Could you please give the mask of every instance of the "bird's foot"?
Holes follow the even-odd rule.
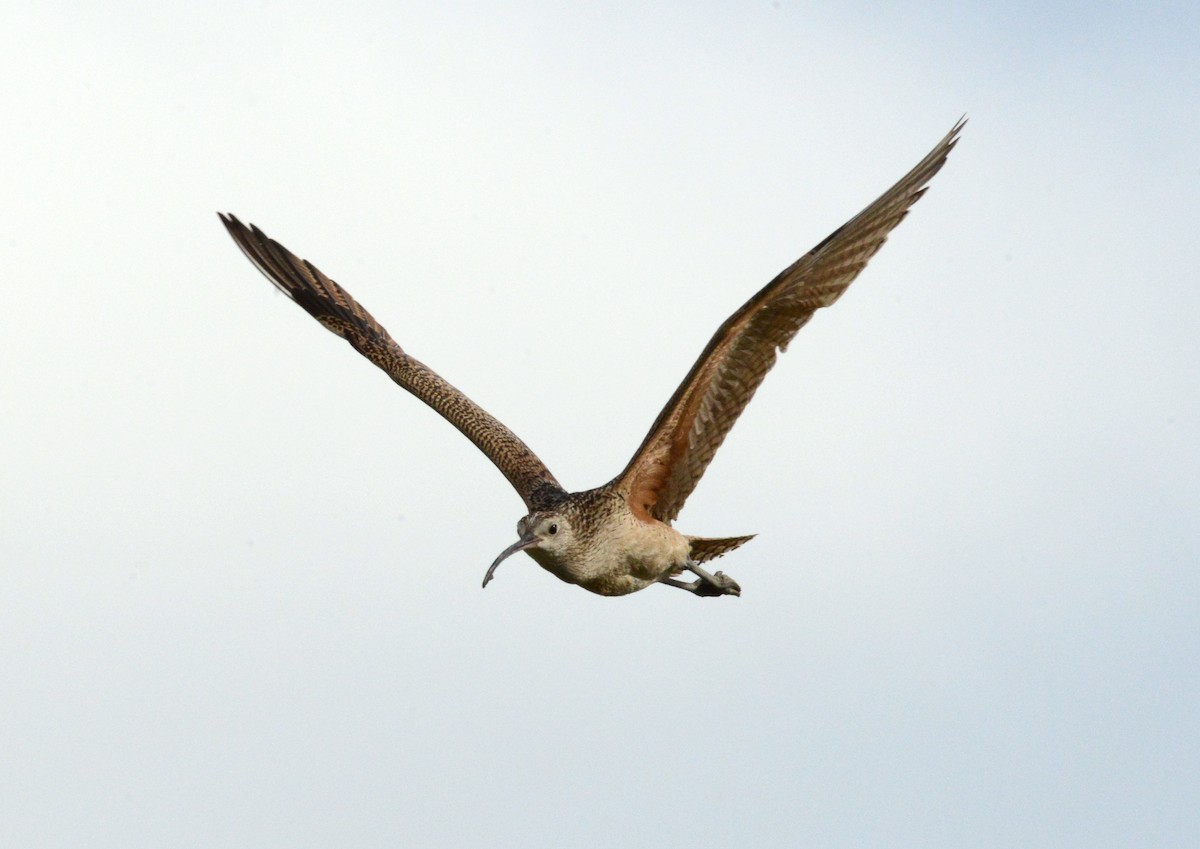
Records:
[[[722,572],[711,574],[702,568],[694,561],[689,560],[685,568],[697,575],[699,580],[695,594],[712,597],[726,595],[740,596],[740,585]]]
[[[711,597],[726,595],[740,596],[741,587],[737,582],[722,572],[719,571],[706,578],[702,578],[695,583],[699,585],[695,591],[697,595]]]
[[[672,586],[686,590],[698,596],[707,597],[716,597],[726,595],[740,596],[740,585],[730,577],[721,572],[711,574],[701,568],[693,562],[689,562],[685,568],[697,575],[697,580],[688,583],[669,577],[660,578],[660,582]]]

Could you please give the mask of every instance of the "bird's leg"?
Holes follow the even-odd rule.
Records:
[[[710,574],[699,566],[696,562],[688,560],[684,568],[698,576],[696,581],[689,583],[668,577],[658,579],[664,584],[686,590],[700,596],[712,597],[724,595],[740,596],[740,586],[733,579],[721,572]]]
[[[669,577],[659,578],[659,582],[670,586],[679,588],[693,593],[699,595],[699,588],[703,582],[699,579],[690,583],[685,582]]]

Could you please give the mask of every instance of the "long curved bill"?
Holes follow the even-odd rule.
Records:
[[[529,535],[523,537],[503,551],[490,566],[483,580],[482,585],[485,588],[492,579],[496,570],[500,563],[513,554],[519,551],[525,550],[534,546],[540,541],[536,536]]]

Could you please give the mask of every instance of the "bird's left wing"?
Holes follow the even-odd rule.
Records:
[[[407,354],[388,333],[350,294],[310,263],[297,257],[252,225],[248,228],[231,214],[221,214],[221,220],[240,249],[273,284],[328,329],[345,340],[399,384],[443,416],[477,446],[496,465],[532,511],[548,505],[563,495],[561,486],[540,459],[513,432],[427,366]]]
[[[614,483],[637,514],[665,521],[674,520],[728,433],[775,362],[777,355],[819,308],[831,305],[856,277],[925,190],[926,183],[939,171],[956,142],[965,120],[961,120],[926,157],[888,191],[775,278],[722,324],[654,423],[637,452]]]

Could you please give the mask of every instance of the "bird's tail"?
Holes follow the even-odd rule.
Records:
[[[686,537],[690,546],[690,558],[697,563],[703,563],[722,556],[727,553],[734,550],[753,538],[755,534],[737,537],[723,538],[707,538],[690,536]]]

